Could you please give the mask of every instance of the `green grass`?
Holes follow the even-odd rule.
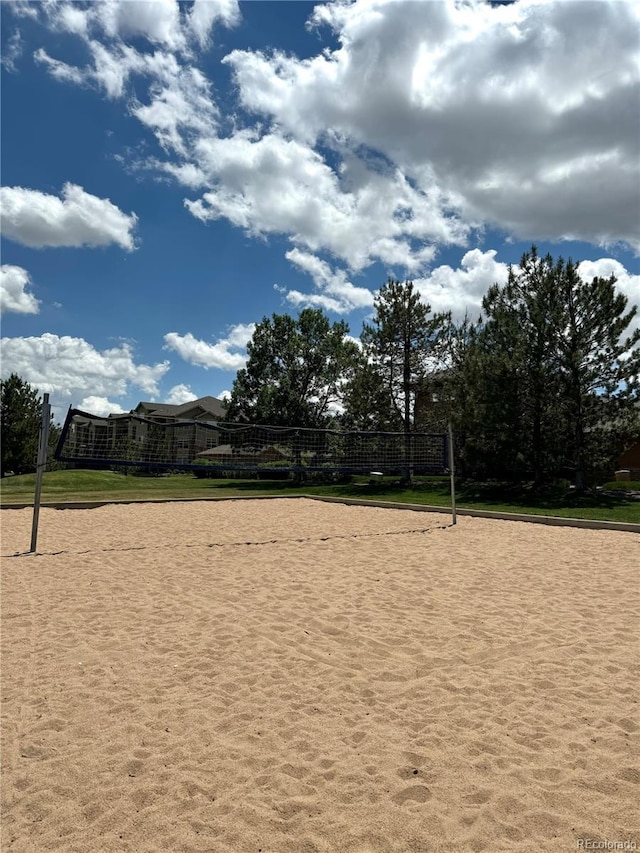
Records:
[[[631,491],[640,492],[640,481],[614,481],[606,483],[602,488],[606,490],[623,491]]]
[[[189,474],[153,477],[143,477],[123,474],[110,471],[76,470],[60,470],[45,473],[43,479],[42,501],[101,501],[200,497],[205,496],[212,490],[210,484],[214,481],[198,480]],[[2,504],[21,502],[32,502],[35,488],[35,474],[30,474],[5,478],[1,481],[0,500]]]
[[[357,498],[448,507],[450,503],[448,478],[423,478],[422,483],[409,488],[398,486],[389,477],[379,483],[370,483],[367,477],[356,477],[352,483],[345,485],[320,485],[304,484],[299,488],[286,481],[198,479],[189,474],[154,477],[142,477],[106,471],[63,470],[48,472],[44,476],[42,500],[52,502],[138,500],[196,498],[227,498],[272,495],[308,494],[337,497]],[[534,491],[525,487],[511,487],[498,483],[460,485],[457,496],[457,507],[507,512],[515,512],[636,523],[640,524],[640,502],[623,489],[612,493],[608,491],[577,495],[570,490],[556,488]],[[4,478],[1,482],[0,501],[3,506],[19,503],[32,503],[35,484],[35,474]]]

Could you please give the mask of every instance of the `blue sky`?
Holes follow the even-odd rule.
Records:
[[[376,291],[388,277],[411,278],[434,309],[477,315],[483,294],[534,241],[542,250],[584,261],[583,276],[616,274],[620,288],[634,304],[640,300],[640,119],[639,4],[632,2],[525,0],[513,3],[377,0],[331,3],[138,0],[15,2],[2,2],[2,376],[14,371],[52,397],[59,415],[71,404],[99,413],[128,410],[141,399],[176,402],[230,390],[254,324],[274,312],[296,314],[303,306],[321,307],[358,337]]]

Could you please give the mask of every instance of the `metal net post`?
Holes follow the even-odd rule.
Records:
[[[455,525],[457,520],[456,515],[455,481],[455,462],[454,455],[453,434],[451,422],[448,422],[448,449],[451,491],[452,515],[452,524]]]
[[[50,420],[50,415],[49,394],[44,392],[43,397],[41,422],[39,434],[39,439],[36,474],[36,481],[34,499],[34,507],[31,538],[30,553],[35,553],[37,545],[38,526],[42,486],[43,475],[47,462],[48,444]]]

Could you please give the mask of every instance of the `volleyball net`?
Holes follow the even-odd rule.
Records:
[[[444,424],[434,425],[433,431],[417,432],[371,432],[272,426],[206,421],[152,418],[131,414],[119,414],[103,417],[72,408],[68,412],[55,453],[59,461],[90,467],[126,466],[154,470],[201,470],[205,465],[208,476],[219,472],[265,472],[274,471],[402,474],[409,471],[413,474],[436,474],[446,472],[448,456],[448,436]]]

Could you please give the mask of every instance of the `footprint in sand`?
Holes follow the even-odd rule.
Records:
[[[416,785],[414,786],[409,786],[392,797],[393,801],[398,804],[403,804],[407,802],[411,802],[424,803],[432,797],[430,790],[426,787],[421,785]]]
[[[480,789],[467,795],[463,799],[467,804],[476,805],[484,805],[492,798],[492,791],[485,789]]]
[[[633,767],[624,767],[618,774],[618,778],[625,781],[637,784],[640,784],[640,769]]]

